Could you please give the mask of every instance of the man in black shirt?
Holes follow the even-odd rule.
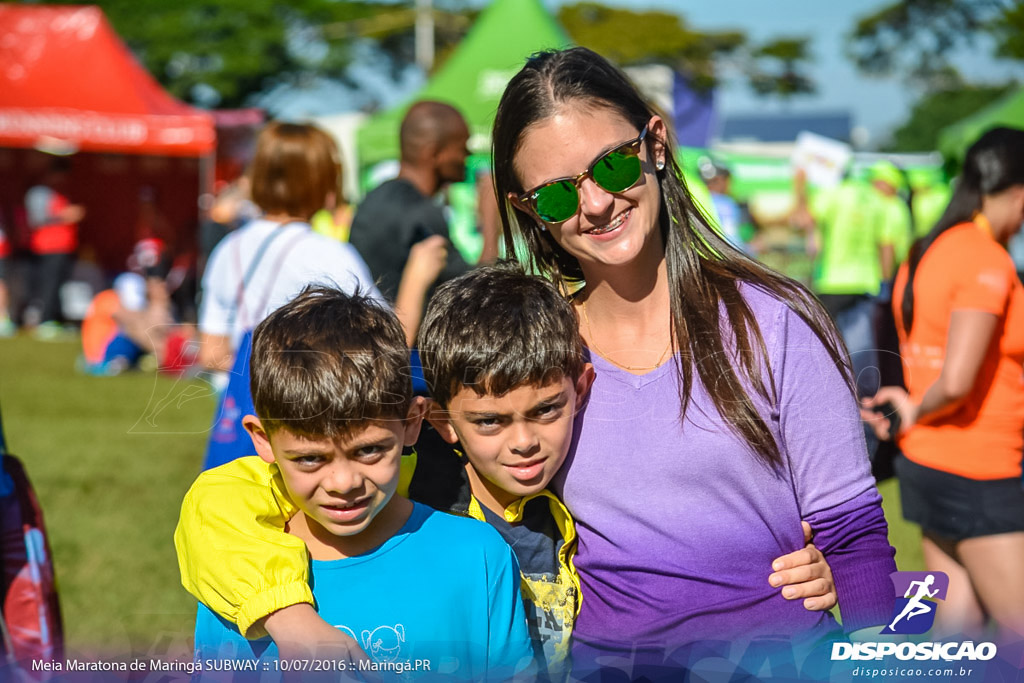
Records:
[[[400,168],[398,177],[384,183],[369,193],[359,205],[351,226],[350,241],[366,262],[382,293],[390,299],[394,299],[412,245],[434,235],[450,236],[444,210],[434,198],[447,184],[465,180],[468,151],[469,130],[464,118],[454,107],[440,102],[421,101],[412,105],[403,119],[400,130]],[[466,272],[470,267],[455,248],[449,248],[446,265],[437,280],[438,284]],[[484,230],[484,248],[480,262],[492,261],[497,255],[497,225],[490,230]]]

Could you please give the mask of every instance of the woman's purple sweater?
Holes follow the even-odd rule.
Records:
[[[769,468],[723,422],[696,374],[685,423],[680,424],[677,376],[672,362],[641,376],[630,374],[592,353],[596,376],[585,411],[577,418],[575,447],[552,486],[575,515],[580,544],[575,563],[582,577],[583,600],[574,638],[629,647],[642,644],[664,647],[700,640],[730,640],[772,635],[813,637],[836,627],[828,612],[807,612],[800,600],[788,601],[768,581],[773,558],[804,547],[800,521],[807,520],[814,530],[814,543],[825,554],[834,574],[845,631],[886,623],[894,600],[889,575],[896,569],[879,497],[872,477],[855,400],[828,353],[809,327],[781,301],[747,284],[741,289],[762,330],[777,394],[776,401],[752,400],[780,445],[785,466]]]

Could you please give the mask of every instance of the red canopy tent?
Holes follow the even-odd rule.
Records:
[[[194,249],[200,191],[210,183],[215,136],[212,116],[173,98],[140,66],[97,7],[0,4],[0,213],[15,229],[24,193],[48,166],[47,153],[75,153],[72,162],[70,199],[86,206],[87,214],[81,225],[82,255],[92,254],[106,270],[120,270],[139,233],[141,196],[153,198],[178,252]]]

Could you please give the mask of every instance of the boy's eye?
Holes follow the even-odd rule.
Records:
[[[375,456],[382,455],[388,450],[383,445],[371,445],[369,446],[364,446],[357,451],[357,455],[362,458],[371,458]]]
[[[471,420],[472,424],[480,430],[483,431],[495,431],[502,425],[502,419],[497,416],[484,416],[486,417],[481,417]]]
[[[311,455],[303,455],[292,458],[292,462],[304,467],[313,467],[323,462],[325,456],[309,454]]]
[[[534,411],[534,418],[552,420],[561,416],[563,404],[550,404],[538,406]]]

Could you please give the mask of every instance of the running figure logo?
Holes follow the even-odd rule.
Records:
[[[931,628],[935,619],[936,600],[942,600],[946,598],[949,583],[948,576],[941,572],[894,572],[890,577],[893,582],[896,594],[896,598],[891,620],[887,627],[880,632],[884,634],[923,634]]]

